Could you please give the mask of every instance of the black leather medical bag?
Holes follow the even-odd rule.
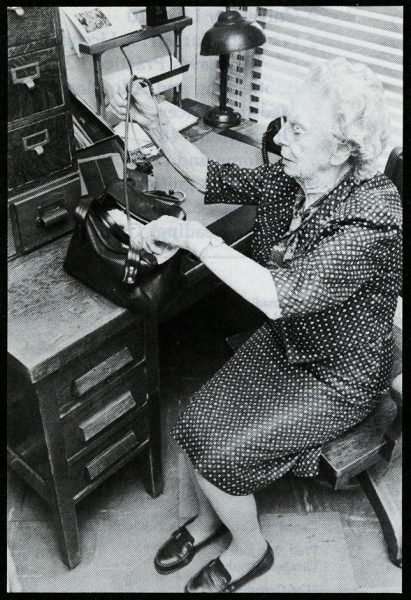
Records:
[[[179,267],[180,251],[162,264],[158,264],[154,255],[132,248],[129,236],[111,217],[109,211],[114,208],[124,210],[125,206],[124,197],[124,181],[118,180],[112,183],[101,198],[87,198],[81,201],[75,212],[76,225],[64,263],[64,270],[118,305],[145,314],[150,314],[166,307],[181,289],[183,280]],[[164,199],[133,189],[128,185],[128,199],[131,217],[145,224],[165,214],[185,220],[185,212],[177,205]]]

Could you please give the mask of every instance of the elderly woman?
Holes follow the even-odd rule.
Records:
[[[395,187],[376,167],[387,140],[383,86],[366,66],[337,58],[317,65],[297,92],[275,141],[281,146],[282,161],[250,170],[232,163],[220,164],[206,157],[164,120],[160,124],[155,103],[144,91],[138,92],[133,117],[162,150],[172,165],[196,188],[205,192],[205,203],[257,204],[251,259],[242,255],[198,223],[163,217],[145,227],[144,247],[157,253],[164,244],[181,247],[196,255],[219,278],[266,315],[266,321],[192,398],[170,432],[188,456],[199,495],[199,513],[173,533],[157,553],[154,564],[160,573],[170,573],[188,564],[199,549],[228,529],[232,537],[229,547],[188,581],[185,592],[232,592],[273,566],[273,554],[260,529],[253,492],[271,484],[289,470],[303,477],[317,476],[322,446],[363,420],[375,407],[379,394],[387,388],[392,352],[392,322],[400,285],[401,259],[401,201]],[[116,114],[124,116],[124,91],[110,99]]]

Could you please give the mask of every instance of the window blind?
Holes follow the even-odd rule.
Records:
[[[264,30],[267,40],[263,46],[253,51],[235,54],[231,61],[228,83],[228,102],[245,117],[265,124],[280,114],[291,90],[306,74],[310,65],[319,60],[340,57],[365,63],[379,76],[385,88],[392,132],[389,146],[402,145],[403,88],[403,6],[248,6],[236,8],[245,18],[256,21]],[[218,97],[218,85],[214,90]]]

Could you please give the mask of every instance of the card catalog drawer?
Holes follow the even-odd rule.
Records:
[[[74,212],[81,195],[79,178],[74,173],[73,177],[68,178],[54,186],[48,186],[47,190],[21,199],[14,198],[10,206],[18,233],[20,252],[27,252],[52,240],[74,229]]]
[[[145,369],[139,364],[130,369],[112,384],[108,385],[100,392],[93,395],[90,399],[79,406],[76,410],[69,413],[62,420],[65,441],[66,457],[71,458],[79,453],[102,443],[107,436],[120,427],[124,425],[125,420],[140,413],[147,402],[147,389]]]
[[[43,120],[31,125],[13,130],[8,134],[8,190],[14,190],[24,185],[38,180],[43,176],[66,169],[71,166],[72,162],[70,130],[71,124],[71,116],[65,113],[54,117]]]
[[[55,107],[62,106],[64,102],[61,76],[59,62],[58,48],[54,47],[44,50],[22,55],[9,59],[8,66],[8,121],[11,122],[30,115],[35,115],[41,112]]]
[[[8,47],[12,48],[19,45],[31,43],[46,38],[51,39],[56,38],[56,32],[53,12],[55,8],[51,6],[47,7],[25,6],[27,7],[7,7],[7,27]]]

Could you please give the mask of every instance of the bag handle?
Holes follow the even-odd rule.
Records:
[[[81,199],[75,209],[74,213],[74,217],[77,222],[81,223],[85,222],[91,207],[95,199],[91,197],[87,197],[82,199]]]

